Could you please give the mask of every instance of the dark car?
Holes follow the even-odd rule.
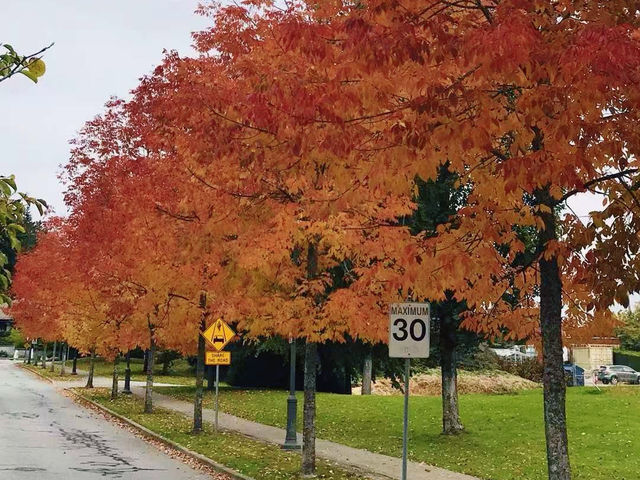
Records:
[[[622,382],[634,384],[640,384],[640,373],[630,367],[622,365],[606,365],[600,367],[597,376],[598,380],[605,384],[609,384],[615,385],[619,382]]]

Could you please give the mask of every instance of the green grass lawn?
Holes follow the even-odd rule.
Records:
[[[298,474],[300,467],[300,453],[284,451],[280,447],[260,442],[236,433],[226,431],[214,432],[211,425],[206,425],[205,432],[198,435],[191,434],[192,420],[180,414],[158,409],[152,414],[142,414],[143,400],[132,396],[121,396],[115,401],[110,401],[108,389],[75,389],[79,393],[171,440],[240,472],[257,479],[282,480],[293,480],[299,478]],[[318,478],[334,480],[364,480],[364,477],[342,470],[329,462],[319,461],[318,466]]]
[[[441,436],[441,401],[439,397],[412,397],[410,403],[410,459],[492,480],[542,480],[547,478],[541,390],[532,390],[513,395],[491,395],[473,394],[460,396],[460,411],[467,432],[456,437]],[[599,391],[593,388],[569,388],[567,405],[571,459],[575,479],[592,480],[637,480],[640,451],[640,388],[620,386]],[[319,393],[317,400],[317,419],[318,437],[360,448],[395,456],[401,455],[402,413],[402,397],[354,396]],[[237,390],[222,388],[220,402],[222,410],[245,418],[280,427],[285,427],[287,392],[267,390]],[[158,387],[156,391],[189,401],[193,400],[193,387]],[[205,408],[212,408],[212,394],[206,393]],[[302,407],[302,395],[298,392],[300,418]]]
[[[36,367],[32,364],[26,364],[20,363],[19,366],[26,369],[33,371],[40,375],[51,379],[57,381],[72,381],[81,379],[81,377],[77,376],[70,375],[71,367],[69,363],[67,363],[66,374],[63,376],[60,375],[60,367],[57,363],[53,372],[50,371],[50,363],[47,363],[47,368],[43,369],[39,363]]]
[[[162,374],[162,365],[157,365],[154,371],[154,382],[181,385],[195,385],[195,376],[192,368],[185,359],[180,359],[173,362],[173,365],[166,376]],[[71,375],[72,361],[67,361],[66,366],[66,372],[64,376],[59,375],[61,367],[59,359],[55,364],[54,372],[50,372],[50,367],[51,363],[47,361],[47,370],[41,368],[40,363],[37,367],[25,364],[25,366],[55,380],[76,380],[83,377]],[[94,376],[102,376],[111,377],[113,370],[113,363],[100,358],[95,359]],[[131,364],[132,375],[131,378],[135,381],[145,381],[147,376],[143,372],[143,361],[140,359],[132,359]],[[83,374],[87,372],[89,367],[89,358],[80,358],[77,362],[77,369]],[[124,377],[126,363],[122,361],[118,365],[119,377],[121,381]]]
[[[180,359],[174,361],[166,376],[162,374],[162,365],[156,363],[154,370],[154,383],[167,383],[183,385],[195,385],[195,376],[192,368],[185,359]],[[95,366],[94,375],[111,377],[113,370],[113,363],[105,361],[104,359],[98,358],[95,362]],[[143,359],[131,359],[132,380],[137,381],[145,381],[147,376],[143,372]],[[77,360],[77,368],[86,372],[89,367],[89,358],[82,358]],[[118,365],[118,369],[120,378],[124,378],[126,363],[122,359]]]

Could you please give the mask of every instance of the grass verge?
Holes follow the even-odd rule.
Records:
[[[214,432],[211,425],[206,424],[204,433],[197,435],[191,433],[192,420],[184,415],[157,408],[153,414],[142,414],[143,400],[134,396],[121,396],[114,401],[110,401],[110,393],[108,389],[88,389],[79,388],[73,390],[81,395],[98,403],[166,438],[246,475],[258,479],[283,480],[299,479],[300,453],[281,450],[278,446],[260,442],[230,431]],[[366,480],[363,476],[342,470],[340,467],[321,460],[318,464],[318,478],[330,480]]]
[[[458,436],[448,437],[441,435],[441,400],[437,397],[412,397],[410,401],[410,459],[492,480],[543,480],[547,478],[545,444],[541,390],[537,389],[513,395],[495,395],[473,394],[460,396],[460,411],[467,432]],[[640,387],[620,387],[599,390],[592,388],[569,388],[567,396],[567,408],[573,479],[580,480],[636,479],[640,445],[637,440],[640,430]],[[390,396],[353,396],[319,393],[317,399],[317,433],[319,438],[394,456],[401,455],[402,397]],[[286,420],[286,392],[270,390],[237,390],[222,387],[220,399],[221,410],[248,419],[284,428]],[[194,388],[182,387],[158,388],[158,392],[191,402]],[[212,408],[214,397],[207,391],[204,403],[205,408]],[[303,402],[299,394],[299,405]]]
[[[56,364],[53,372],[51,372],[50,367],[50,363],[48,363],[46,369],[44,369],[40,366],[35,366],[31,364],[20,364],[21,367],[31,371],[42,376],[50,379],[56,381],[69,381],[80,380],[83,378],[76,375],[70,375],[70,371],[71,371],[69,363],[67,363],[66,372],[63,377],[60,373],[60,365]]]
[[[185,359],[180,359],[174,361],[171,367],[166,374],[162,374],[162,365],[157,365],[154,371],[154,383],[165,383],[181,385],[195,385],[195,376],[192,368]],[[95,362],[94,375],[111,377],[113,372],[113,363],[97,357]],[[135,381],[146,381],[146,375],[143,371],[143,359],[131,359],[131,379]],[[90,358],[80,358],[77,362],[77,368],[87,372],[89,366]],[[118,364],[119,377],[123,380],[126,366],[126,362],[122,359]]]

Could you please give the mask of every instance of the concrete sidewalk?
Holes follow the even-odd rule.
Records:
[[[373,478],[383,480],[394,479],[401,480],[401,459],[394,457],[375,453],[320,439],[316,439],[316,452],[319,457],[361,472]],[[221,428],[238,432],[252,438],[266,442],[281,445],[284,440],[286,433],[284,429],[262,424],[237,417],[219,411],[219,424]],[[479,480],[475,477],[454,472],[417,462],[408,462],[408,479],[413,480]],[[179,400],[154,392],[154,405],[159,407],[178,412],[190,417],[193,415],[193,403]],[[85,381],[81,376],[77,382],[62,381],[54,383],[58,386],[64,388],[79,386],[84,386]],[[131,381],[132,393],[138,396],[144,396],[144,383]],[[96,387],[111,387],[111,379],[107,377],[94,377],[94,383]],[[203,418],[206,422],[215,423],[215,412],[211,409],[203,409]],[[302,436],[298,433],[298,441],[302,443]]]

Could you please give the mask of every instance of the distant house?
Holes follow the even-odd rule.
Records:
[[[590,372],[596,369],[601,365],[608,365],[614,363],[613,356],[613,350],[620,347],[620,340],[616,337],[593,337],[588,343],[580,344],[574,344],[570,346],[570,358],[571,362],[583,368],[586,372]]]
[[[4,312],[4,311],[0,305],[0,336],[5,335],[9,333],[12,327],[13,323],[13,318]]]
[[[524,360],[531,358],[536,358],[537,354],[533,346],[525,345],[515,345],[509,348],[490,348],[490,350],[500,357],[514,362],[521,362]]]
[[[563,359],[565,362],[572,363],[584,369],[585,375],[597,369],[602,365],[607,365],[614,364],[614,349],[620,348],[620,340],[616,337],[593,337],[584,343],[571,343],[566,341],[563,351]],[[530,345],[518,345],[508,348],[490,348],[490,350],[496,353],[499,357],[515,362],[520,362],[528,358],[536,358],[538,355],[534,346]]]

